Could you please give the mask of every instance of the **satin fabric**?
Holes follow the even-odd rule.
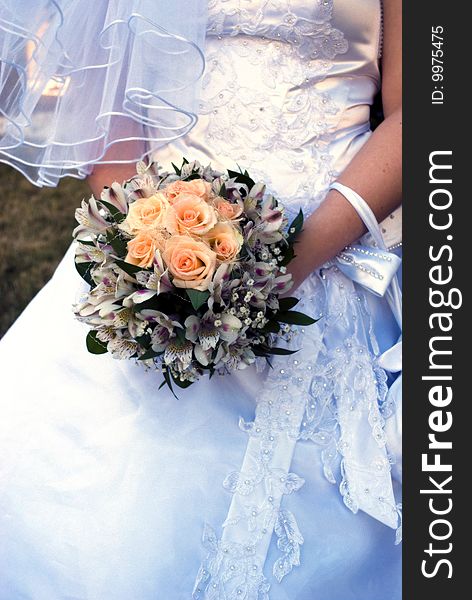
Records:
[[[164,389],[158,392],[159,378],[134,364],[86,354],[84,326],[72,320],[70,306],[82,285],[73,267],[71,247],[53,277],[0,342],[2,385],[0,434],[1,475],[0,492],[0,599],[60,600],[70,598],[85,600],[190,599],[197,574],[207,551],[200,545],[204,522],[210,523],[220,536],[232,496],[222,485],[229,472],[240,470],[248,444],[247,435],[238,426],[239,419],[251,421],[266,382],[294,369],[294,358],[274,361],[275,370],[251,368],[230,377],[205,379],[174,397]],[[379,85],[380,8],[377,1],[321,0],[310,10],[303,0],[258,2],[210,0],[199,122],[189,134],[160,149],[155,158],[164,166],[185,156],[232,169],[237,162],[268,182],[268,189],[282,198],[291,213],[313,210],[324,198],[328,185],[369,138],[368,108]],[[283,498],[283,506],[295,515],[304,539],[300,563],[279,584],[272,575],[272,566],[281,554],[273,536],[263,565],[271,600],[400,600],[401,549],[394,545],[394,531],[361,511],[355,514],[346,508],[339,492],[341,473],[324,446],[313,445],[308,423],[296,444],[289,469],[305,479],[302,489]],[[384,409],[387,387],[395,378],[376,367],[376,357],[395,344],[400,333],[386,301],[362,289],[331,265],[312,274],[299,290],[303,310],[321,320],[307,332],[299,359],[310,366],[308,401],[320,401],[355,363],[350,344],[362,350],[366,368],[377,368],[379,401]],[[387,448],[398,453],[399,422],[387,417]],[[320,58],[306,58],[306,52],[321,51],[316,39],[328,39],[328,48]],[[363,370],[355,383],[363,386]],[[349,363],[337,360],[338,351]],[[393,414],[394,405],[381,414]],[[338,373],[333,380],[329,365]],[[301,39],[304,51],[296,50]]]

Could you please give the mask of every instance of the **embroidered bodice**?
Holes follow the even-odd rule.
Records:
[[[247,166],[255,176],[260,176],[285,200],[304,205],[310,211],[320,201],[329,182],[347,163],[369,129],[369,106],[379,88],[378,59],[381,15],[379,0],[366,0],[354,3],[349,0],[315,0],[311,3],[300,0],[209,0],[208,31],[205,50],[206,68],[202,83],[199,123],[187,137],[158,152],[161,163],[180,153],[219,164]]]

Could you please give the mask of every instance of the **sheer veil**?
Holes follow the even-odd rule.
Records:
[[[67,175],[82,178],[91,172],[93,164],[103,162],[134,162],[162,145],[187,133],[196,124],[199,89],[205,63],[203,51],[206,30],[207,0],[0,0],[0,160],[18,169],[37,186],[55,186],[60,178]],[[144,140],[145,148],[140,144],[132,144],[132,140]]]

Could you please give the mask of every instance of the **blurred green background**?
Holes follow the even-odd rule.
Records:
[[[57,188],[39,188],[31,184],[18,172],[4,164],[0,164],[0,187],[3,197],[0,206],[0,338],[31,299],[49,279],[72,240],[71,235],[75,223],[74,212],[82,199],[89,196],[89,191],[85,182],[70,178],[63,179]]]

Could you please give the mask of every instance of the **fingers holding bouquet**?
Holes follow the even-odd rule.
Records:
[[[99,354],[109,352],[116,358],[132,358],[163,373],[163,384],[188,387],[206,373],[226,373],[247,367],[259,357],[269,358],[272,354],[291,354],[293,350],[277,346],[278,341],[291,338],[294,326],[315,323],[310,317],[293,310],[298,300],[285,297],[294,282],[286,267],[294,257],[294,242],[303,225],[302,212],[289,225],[283,207],[275,197],[266,193],[265,184],[254,182],[246,171],[218,171],[184,159],[180,167],[173,165],[174,173],[163,172],[155,162],[147,166],[139,162],[137,175],[121,185],[114,183],[103,191],[99,200],[92,197],[76,210],[77,227],[73,230],[77,243],[75,259],[77,269],[91,288],[74,308],[76,317],[91,327],[86,340],[89,351]]]

